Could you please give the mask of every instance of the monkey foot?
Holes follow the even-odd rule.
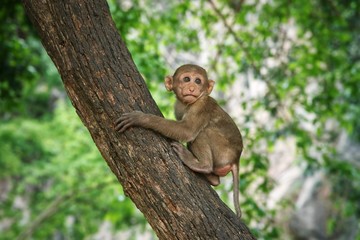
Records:
[[[218,186],[220,184],[220,180],[219,176],[212,174],[205,174],[205,176],[208,182],[213,186]]]

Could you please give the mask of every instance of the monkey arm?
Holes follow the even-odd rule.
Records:
[[[189,142],[195,139],[198,134],[201,130],[201,126],[198,126],[187,119],[179,121],[169,120],[162,117],[157,116],[150,114],[146,114],[142,112],[138,111],[133,112],[124,114],[119,118],[117,119],[115,129],[121,133],[125,131],[130,127],[137,126],[153,130],[167,137],[178,141]]]

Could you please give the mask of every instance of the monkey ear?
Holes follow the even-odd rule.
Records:
[[[210,80],[209,78],[208,83],[207,93],[210,94],[212,92],[215,82],[214,80]]]
[[[173,89],[173,77],[171,76],[166,76],[165,79],[165,86],[168,91],[172,91]]]

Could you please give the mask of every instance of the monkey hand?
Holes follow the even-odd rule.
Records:
[[[115,125],[115,130],[121,133],[128,129],[129,127],[136,126],[142,126],[142,124],[145,120],[145,113],[139,111],[135,111],[133,112],[124,114],[119,118],[116,120]]]

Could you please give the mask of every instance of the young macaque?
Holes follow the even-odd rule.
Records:
[[[122,115],[116,122],[116,131],[123,132],[133,126],[137,126],[154,130],[167,137],[182,142],[187,142],[188,149],[184,148],[183,145],[177,142],[172,143],[173,148],[184,164],[194,171],[203,174],[211,185],[216,186],[221,182],[219,178],[227,175],[231,170],[233,177],[233,181],[234,203],[237,215],[241,218],[241,212],[239,204],[239,159],[243,148],[242,137],[236,125],[229,115],[221,108],[213,98],[209,96],[214,86],[214,81],[208,79],[206,71],[197,65],[187,64],[178,68],[173,75],[165,77],[165,86],[168,91],[173,91],[176,95],[175,114],[177,121],[165,119],[161,117],[137,111]]]

